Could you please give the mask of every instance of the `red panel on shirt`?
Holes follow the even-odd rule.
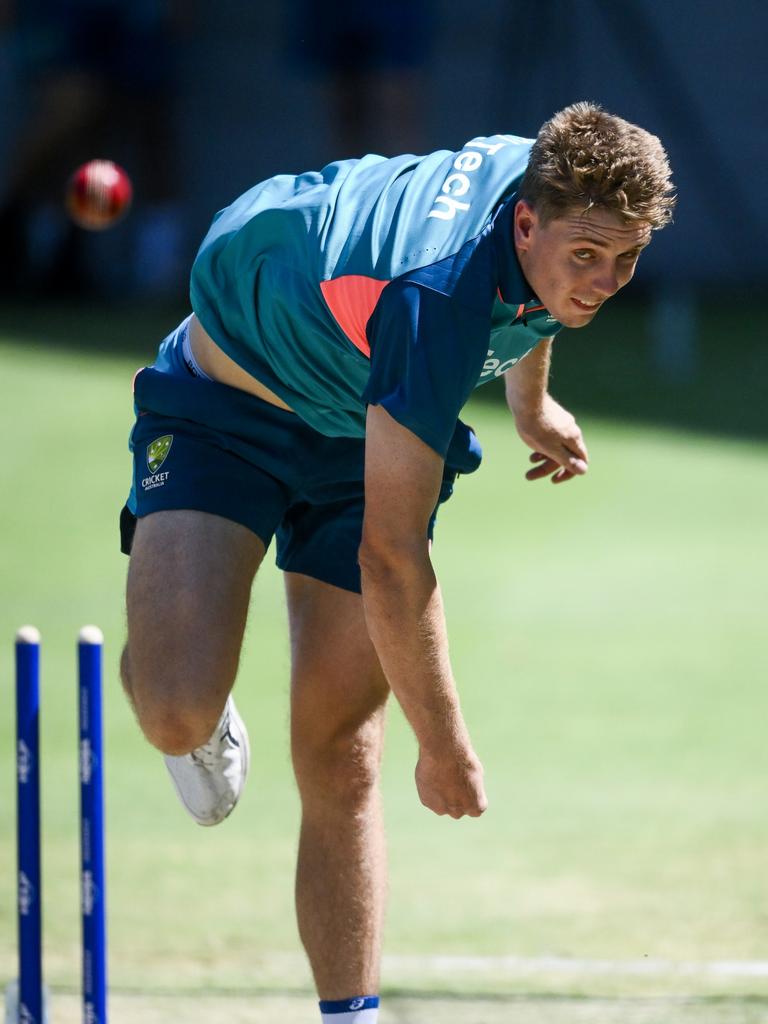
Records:
[[[346,336],[366,357],[370,357],[370,347],[365,331],[366,324],[376,306],[382,291],[390,281],[378,280],[361,275],[347,275],[335,279],[320,282],[320,289],[331,312]]]

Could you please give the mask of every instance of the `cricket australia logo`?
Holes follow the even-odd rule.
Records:
[[[158,438],[149,445],[147,449],[147,463],[150,473],[155,474],[165,461],[170,450],[173,440],[173,435],[165,435]]]
[[[165,485],[170,473],[170,471],[158,472],[164,463],[170,451],[173,440],[173,435],[165,435],[156,439],[147,447],[146,460],[150,475],[142,479],[142,487],[145,491]]]

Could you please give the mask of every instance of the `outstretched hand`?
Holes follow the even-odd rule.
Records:
[[[536,465],[526,473],[526,479],[533,481],[550,475],[553,483],[559,484],[588,471],[588,453],[579,427],[572,415],[547,394],[541,407],[532,413],[518,414],[516,418],[516,427],[521,438],[533,451],[529,461]]]

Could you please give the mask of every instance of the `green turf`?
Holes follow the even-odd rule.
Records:
[[[593,459],[589,477],[560,488],[524,482],[525,454],[504,411],[482,402],[469,410],[486,446],[486,463],[476,478],[464,478],[439,520],[435,556],[446,602],[454,665],[475,743],[486,768],[491,807],[484,819],[457,823],[432,817],[418,803],[412,782],[415,749],[398,709],[392,708],[384,774],[393,881],[385,949],[398,956],[463,955],[686,961],[764,960],[768,937],[764,870],[768,853],[768,763],[765,641],[768,445],[593,420],[583,423]],[[127,488],[131,374],[142,357],[68,350],[8,338],[0,344],[0,641],[0,751],[0,804],[6,824],[0,836],[0,982],[14,974],[12,636],[19,624],[34,622],[44,636],[44,781],[46,970],[51,985],[72,987],[78,977],[76,728],[74,649],[78,627],[94,620],[107,636],[108,848],[111,977],[117,990],[305,990],[310,982],[298,956],[291,892],[298,809],[287,754],[287,648],[280,578],[272,566],[263,570],[255,592],[237,699],[250,726],[254,756],[250,786],[237,813],[221,830],[199,830],[181,813],[157,755],[140,738],[118,687],[116,667],[123,630],[122,589],[126,564],[116,545],[117,513]],[[519,1021],[753,1022],[767,1009],[768,978],[662,973],[658,975],[526,972],[414,972],[392,966],[385,983],[392,989],[478,996],[462,1021],[511,1020],[516,1005],[484,1013],[479,996],[536,994],[552,1001],[547,1017],[519,1004]],[[614,1013],[599,1000],[706,998],[660,1017],[649,1002]],[[389,1021],[421,1019],[406,1003]]]
[[[725,999],[567,999],[545,995],[492,999],[482,995],[471,994],[460,998],[428,996],[392,996],[382,1006],[381,1024],[511,1024],[670,1024],[764,1024],[766,1008],[760,1001]],[[166,1024],[170,1020],[183,1022],[203,1019],[220,1024],[317,1024],[317,1012],[305,995],[269,994],[264,995],[236,994],[192,997],[175,992],[148,996],[135,993],[115,993],[110,1000],[110,1021],[114,1024]],[[54,997],[56,1024],[81,1024],[82,1009],[75,995],[64,994]]]

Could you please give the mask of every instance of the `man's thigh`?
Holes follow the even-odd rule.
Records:
[[[202,711],[208,705],[219,712],[235,678],[246,620],[252,581],[265,552],[263,542],[247,527],[219,516],[192,510],[158,511],[138,520],[129,566],[127,586],[128,647],[127,654],[131,693],[139,711],[145,703],[177,707],[194,706]]]

